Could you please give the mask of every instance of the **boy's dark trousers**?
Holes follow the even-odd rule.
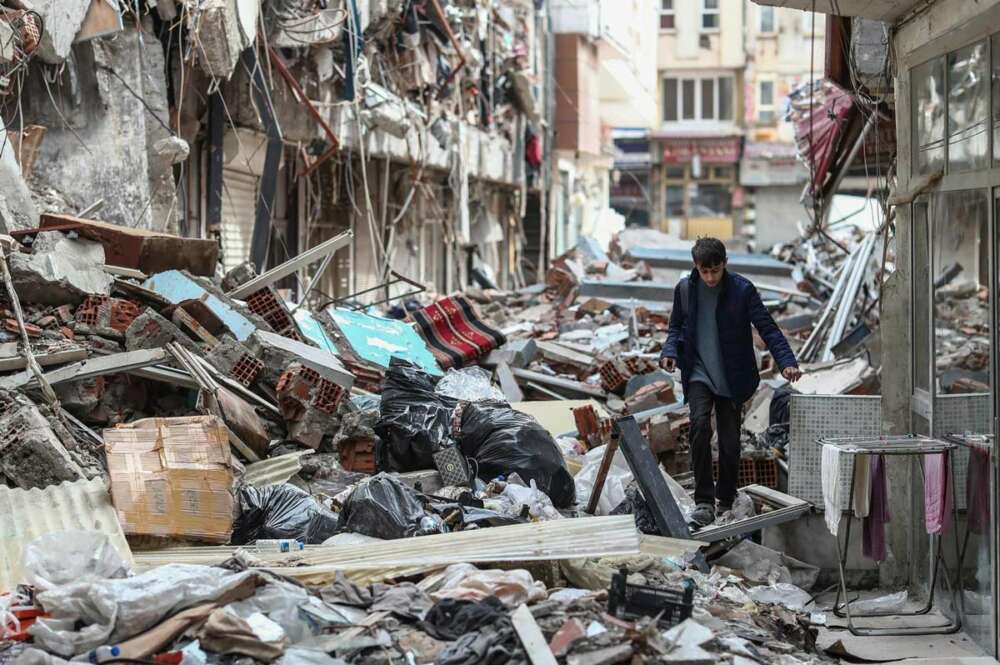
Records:
[[[728,398],[715,395],[707,385],[701,382],[691,382],[687,397],[690,410],[690,444],[692,467],[695,479],[695,503],[700,504],[714,504],[716,500],[725,509],[731,507],[736,497],[741,448],[740,441],[741,419],[741,405]],[[713,458],[711,444],[713,429],[711,420],[714,408],[718,433],[719,463],[718,483],[713,482]]]

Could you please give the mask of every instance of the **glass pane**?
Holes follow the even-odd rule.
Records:
[[[683,180],[685,177],[685,167],[665,167],[665,177],[669,179],[678,179]]]
[[[920,201],[913,204],[913,292],[912,296],[913,308],[913,387],[930,392],[930,323],[929,284],[928,213],[928,202]]]
[[[719,25],[719,15],[716,13],[702,13],[702,25],[703,29],[717,29]]]
[[[664,121],[669,122],[678,120],[678,103],[677,96],[678,90],[677,79],[673,78],[668,78],[663,80],[664,98],[663,104],[664,112]]]
[[[733,77],[722,77],[718,79],[719,93],[719,120],[733,120]]]
[[[703,5],[704,9],[709,10],[719,10],[719,0],[703,0]]]
[[[949,138],[948,153],[948,164],[949,172],[985,167],[987,158],[988,75],[986,42],[979,42],[948,54],[948,134]]]
[[[674,0],[661,0],[661,10],[668,11],[673,11]]]
[[[759,102],[761,106],[773,106],[774,102],[774,81],[761,81],[760,86],[760,100]]]
[[[684,79],[682,82],[682,118],[685,120],[691,120],[695,119],[695,80],[691,79]]]
[[[990,319],[988,261],[988,201],[986,190],[967,190],[943,193],[935,197],[932,224],[932,274],[934,279],[935,391],[937,395],[988,393],[990,389]]]
[[[773,7],[760,6],[760,31],[763,33],[773,33],[775,30],[775,16]]]
[[[912,141],[914,152],[912,159],[912,174],[926,174],[935,171],[943,164],[944,152],[943,142],[945,101],[944,96],[944,58],[941,57],[911,69]]]
[[[701,119],[715,119],[715,79],[701,79]]]
[[[669,30],[674,29],[675,25],[675,15],[672,13],[668,14],[660,14],[660,30]]]
[[[1000,32],[992,36],[992,70],[993,82],[992,86],[993,108],[993,147],[994,161],[1000,164]]]
[[[690,217],[724,217],[731,214],[731,201],[732,197],[729,185],[705,183],[701,183],[691,186]]]
[[[675,186],[666,186],[666,213],[668,217],[684,217],[684,187],[680,185]]]

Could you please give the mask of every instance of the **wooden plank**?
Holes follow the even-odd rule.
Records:
[[[134,369],[158,364],[164,361],[167,355],[163,348],[131,351],[92,358],[45,373],[44,378],[48,383],[54,385],[66,381],[81,380],[114,373],[126,373]],[[36,383],[34,375],[27,371],[0,379],[0,388],[9,389],[16,389]]]
[[[594,514],[610,469],[614,456],[618,449],[618,439],[612,438],[610,442],[606,445],[604,453],[586,510],[587,513]]]
[[[35,358],[41,366],[53,365],[86,359],[88,355],[87,349],[81,347],[58,350],[47,353],[36,353]],[[4,354],[0,359],[0,371],[8,371],[22,369],[27,366],[27,358],[21,354],[17,342],[0,343],[0,354]]]
[[[532,665],[557,665],[557,661],[547,643],[542,632],[526,604],[521,604],[511,615],[511,622],[525,650]]]
[[[218,346],[219,340],[213,335],[200,323],[182,307],[178,306],[174,311],[172,317],[176,321],[181,323],[212,348]]]

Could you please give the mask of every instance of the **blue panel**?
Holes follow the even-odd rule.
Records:
[[[322,349],[334,355],[339,355],[338,351],[335,345],[329,337],[322,325],[313,317],[312,313],[304,309],[300,308],[294,312],[294,318],[300,329],[304,335]]]
[[[693,267],[690,249],[655,248],[651,247],[634,247],[628,250],[628,254],[632,259],[644,261],[653,267],[672,267],[689,269]],[[749,273],[790,275],[794,267],[764,254],[732,253],[727,253],[729,267],[736,272],[744,272]]]
[[[387,368],[391,357],[395,355],[400,356],[416,364],[429,373],[435,375],[442,375],[440,367],[424,341],[412,326],[402,321],[375,316],[351,310],[330,308],[329,313],[348,341],[356,354],[367,361]]]
[[[209,292],[185,274],[177,270],[171,270],[153,275],[143,284],[144,288],[154,291],[173,304],[177,304],[189,300],[203,300],[209,310],[215,314],[239,341],[244,341],[257,330],[255,325],[230,305]]]

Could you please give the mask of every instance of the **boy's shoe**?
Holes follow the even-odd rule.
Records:
[[[713,504],[705,503],[699,503],[696,507],[691,516],[689,523],[697,528],[703,528],[713,523],[715,519],[715,508]]]

